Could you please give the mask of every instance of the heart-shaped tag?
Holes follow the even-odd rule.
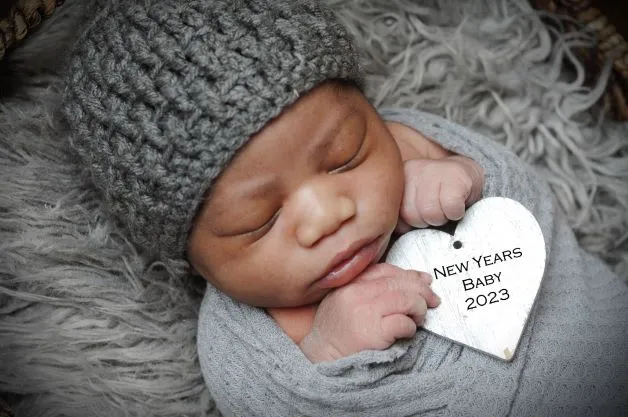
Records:
[[[428,272],[433,276],[432,288],[443,300],[437,308],[429,309],[423,326],[426,330],[508,361],[512,359],[539,289],[544,274],[546,253],[542,231],[534,216],[521,204],[511,199],[500,197],[491,197],[480,200],[468,209],[463,219],[459,221],[453,235],[434,229],[416,229],[401,236],[390,249],[386,262],[402,268]]]

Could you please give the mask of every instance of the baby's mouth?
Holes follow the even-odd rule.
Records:
[[[386,236],[381,235],[372,240],[362,240],[355,243],[347,250],[340,253],[333,259],[325,275],[320,279],[316,283],[319,288],[334,288],[342,286],[348,283],[354,279],[369,266],[378,261],[383,254],[387,241]]]

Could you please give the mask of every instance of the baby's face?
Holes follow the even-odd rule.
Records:
[[[189,260],[197,272],[234,299],[259,307],[284,307],[304,305],[321,300],[331,289],[348,283],[382,256],[397,222],[403,189],[403,167],[398,147],[380,117],[357,88],[326,82],[304,96],[261,130],[239,152],[215,183],[193,226],[188,247]]]

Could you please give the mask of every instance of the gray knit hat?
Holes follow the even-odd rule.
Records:
[[[214,180],[246,141],[301,95],[327,79],[346,79],[360,82],[361,75],[357,57],[349,36],[330,11],[323,7],[320,0],[136,0],[114,2],[105,6],[77,43],[70,62],[64,108],[71,130],[72,143],[104,199],[107,208],[126,229],[130,239],[141,249],[162,260],[179,259],[184,256],[189,229],[205,194]]]

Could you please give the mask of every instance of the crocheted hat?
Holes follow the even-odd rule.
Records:
[[[346,31],[320,1],[282,0],[138,0],[114,2],[105,6],[77,43],[70,61],[64,104],[64,110],[71,129],[72,143],[103,197],[107,208],[126,230],[130,238],[138,247],[162,260],[184,257],[189,230],[203,198],[214,180],[246,141],[302,94],[328,79],[346,79],[361,82],[361,72],[352,42]]]

